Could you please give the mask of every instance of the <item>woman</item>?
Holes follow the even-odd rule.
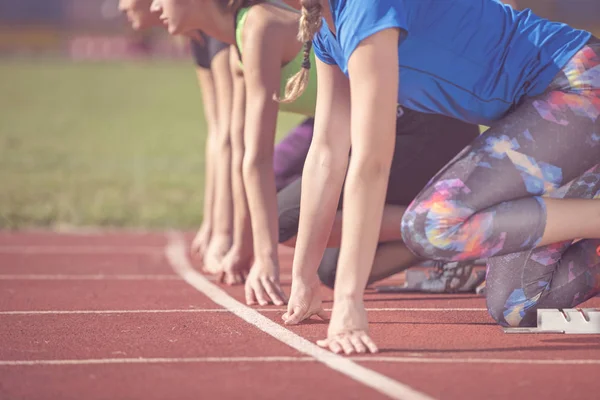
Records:
[[[306,212],[302,215],[294,264],[292,291],[284,319],[293,323],[322,311],[315,279],[318,259],[326,246],[322,236],[332,224],[343,179],[335,164],[320,166],[312,158],[323,152],[344,153],[352,143],[353,155],[346,178],[344,226],[332,315],[327,339],[317,343],[339,353],[378,351],[370,337],[362,296],[377,243],[375,237],[384,211],[385,186],[390,167],[396,104],[491,127],[448,164],[423,190],[401,218],[384,220],[384,224],[402,225],[402,237],[413,252],[441,261],[463,261],[490,257],[486,291],[489,313],[503,326],[535,326],[537,308],[572,308],[600,292],[600,165],[600,136],[598,132],[600,109],[600,42],[589,33],[536,17],[530,10],[519,12],[495,0],[420,1],[374,0],[333,1],[303,0],[300,39],[316,46],[319,89],[313,143],[327,143],[327,137],[351,131],[351,138],[339,138],[337,147],[311,146],[305,172]],[[293,83],[305,83],[308,71],[303,68]],[[302,84],[295,84],[287,99],[302,93]],[[352,121],[348,117],[347,108],[352,108]],[[349,129],[330,129],[345,124]]]
[[[192,244],[192,253],[204,262],[204,267],[209,271],[218,272],[220,259],[231,247],[233,221],[230,177],[231,153],[229,130],[229,111],[233,93],[231,74],[229,63],[229,45],[220,42],[200,32],[193,32],[192,36],[191,49],[197,66],[196,71],[198,82],[202,93],[204,112],[208,130],[207,140],[205,148],[206,166],[204,198],[204,215],[203,222]],[[151,11],[151,0],[119,0],[119,10],[126,15],[133,29],[137,31],[147,30],[162,25],[158,12]]]
[[[246,90],[236,97],[233,120],[244,118],[244,138],[243,183],[249,206],[254,253],[254,264],[246,282],[246,299],[248,304],[283,304],[285,297],[279,285],[279,267],[277,253],[277,241],[276,190],[273,180],[273,145],[277,114],[279,109],[309,116],[313,115],[315,109],[316,89],[315,76],[305,93],[293,102],[279,105],[272,99],[275,94],[282,92],[286,79],[302,66],[314,61],[313,53],[295,40],[298,14],[282,4],[273,2],[255,4],[249,8],[247,3],[218,0],[162,0],[153,4],[158,8],[163,8],[161,18],[166,22],[172,34],[187,34],[199,29],[220,40],[236,45],[240,57],[243,76],[237,87],[245,85]],[[476,127],[445,118],[434,117],[434,124],[444,123],[447,129],[455,130],[462,139],[438,143],[444,158],[439,166],[431,171],[430,176],[420,175],[418,188],[422,187],[438,168],[458,152],[477,132]],[[399,139],[406,144],[402,149],[413,149],[413,154],[424,146],[424,142],[434,140],[431,135],[404,135],[406,139]],[[405,121],[400,124],[399,134],[407,133],[412,117],[405,117]],[[431,119],[420,116],[415,125],[421,125],[418,129],[426,130]],[[423,157],[423,165],[414,165],[416,171],[427,168]],[[395,182],[398,187],[404,187],[405,181]],[[439,130],[431,129],[440,139]],[[244,96],[253,101],[240,101]],[[410,177],[405,170],[403,177]],[[348,151],[343,157],[348,158]]]
[[[231,181],[241,169],[242,140],[243,126],[231,126],[231,107],[233,92],[231,77],[233,71],[239,72],[236,57],[229,57],[229,45],[213,38],[199,31],[190,32],[190,45],[192,54],[197,67],[196,71],[203,98],[204,113],[208,129],[206,148],[206,164],[204,214],[202,225],[192,243],[192,255],[203,261],[204,269],[210,273],[220,274],[222,279],[231,284],[242,282],[249,267],[250,252],[246,243],[252,243],[252,238],[248,236],[243,226],[234,231],[232,209],[236,210],[238,216],[237,220],[244,220],[245,196]],[[278,191],[300,176],[302,167],[312,136],[312,118],[308,118],[295,128],[276,146],[274,157],[275,183]],[[127,17],[134,29],[140,31],[163,25],[159,18],[160,12],[151,10],[151,0],[120,0],[119,8]],[[226,110],[218,114],[219,109]],[[233,79],[239,78],[237,73]]]

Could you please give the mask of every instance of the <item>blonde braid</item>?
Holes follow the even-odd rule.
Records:
[[[285,98],[278,100],[283,103],[291,103],[301,96],[305,89],[309,80],[311,64],[310,61],[310,52],[312,48],[312,41],[317,32],[319,31],[322,25],[322,8],[320,0],[301,0],[302,10],[299,25],[298,39],[304,43],[303,50],[303,60],[301,70],[288,80],[285,89]]]

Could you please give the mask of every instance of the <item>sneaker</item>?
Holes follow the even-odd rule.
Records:
[[[436,262],[435,267],[426,279],[419,283],[415,289],[425,292],[432,293],[460,293],[475,292],[476,288],[485,280],[485,271],[474,271],[475,264],[471,262],[452,262],[448,263]]]

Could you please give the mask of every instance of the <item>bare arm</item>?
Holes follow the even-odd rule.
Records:
[[[221,51],[214,57],[211,67],[215,81],[215,90],[218,94],[217,98],[218,116],[218,130],[216,152],[217,157],[216,164],[217,166],[215,188],[215,215],[214,228],[215,234],[221,234],[230,235],[232,232],[232,206],[231,183],[231,148],[230,135],[231,123],[230,119],[232,106],[233,88],[231,74],[229,67],[229,56],[228,51]]]
[[[350,147],[350,93],[348,80],[337,66],[331,66],[317,60],[318,91],[316,109],[314,134],[305,164],[302,183],[301,208],[298,236],[293,264],[293,279],[313,283],[318,279],[316,273],[326,247],[334,221],[347,167]]]
[[[213,158],[214,150],[215,137],[217,133],[217,112],[215,91],[212,73],[209,69],[197,67],[196,73],[202,96],[205,120],[206,120],[208,133],[205,146],[205,182],[204,193],[203,216],[203,225],[207,224],[204,229],[208,229],[210,235],[213,213],[214,189],[214,162]]]
[[[332,229],[348,163],[350,144],[350,93],[348,80],[337,66],[332,66],[316,60],[318,83],[314,134],[307,156],[304,169],[301,194],[301,209],[297,242],[293,262],[293,275],[291,293],[287,312],[282,317],[286,324],[296,324],[314,315],[325,319],[325,314],[322,308],[317,270],[325,251]]]
[[[234,240],[236,243],[245,244],[249,238],[251,242],[250,221],[247,199],[244,186],[242,170],[245,149],[244,144],[244,127],[246,100],[246,90],[243,73],[239,65],[240,62],[238,52],[231,48],[230,53],[230,64],[233,76],[234,99],[231,122],[231,138],[233,154],[233,167],[232,174],[234,198]]]
[[[371,36],[363,41],[354,52],[349,61],[349,73],[352,96],[351,139],[353,151],[348,170],[344,196],[342,243],[336,279],[335,298],[362,298],[375,254],[383,212],[395,140],[395,131],[398,83],[398,66],[397,47],[399,32],[394,29],[387,29]]]
[[[232,181],[234,215],[233,226],[233,245],[223,264],[226,282],[230,284],[242,283],[243,275],[249,268],[249,263],[252,253],[252,237],[249,211],[243,179],[242,169],[244,153],[244,125],[246,101],[245,85],[242,71],[239,64],[239,57],[237,51],[233,46],[230,50],[230,64],[233,80],[233,104],[231,120],[232,173],[231,171]]]
[[[283,51],[283,37],[276,24],[271,24],[257,19],[245,33],[243,53],[244,77],[246,88],[245,151],[243,163],[243,174],[251,220],[252,232],[254,244],[254,263],[246,283],[246,300],[248,304],[267,304],[271,301],[278,306],[284,304],[284,296],[279,284],[277,201],[273,161],[278,105],[273,99],[274,93],[279,93],[282,55]]]
[[[229,63],[229,50],[223,50],[216,54],[211,63],[211,70],[214,78],[217,100],[218,132],[216,136],[215,157],[215,168],[213,218],[213,230],[209,247],[207,251],[205,263],[207,271],[213,273],[222,273],[221,261],[231,247],[233,228],[233,206],[231,182],[231,145],[230,138],[233,89],[232,78]]]
[[[245,140],[245,152],[243,170],[252,220],[252,228],[255,245],[255,257],[276,262],[277,258],[277,209],[275,184],[273,166],[273,157],[278,109],[278,105],[272,98],[274,93],[279,93],[281,53],[278,49],[272,49],[262,44],[248,35],[244,48],[244,62],[247,102],[245,124],[246,133]],[[260,33],[254,33],[258,37]]]

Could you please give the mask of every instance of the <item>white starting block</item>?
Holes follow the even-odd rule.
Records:
[[[537,327],[525,328],[518,327],[504,328],[504,333],[539,333],[582,334],[600,334],[600,309],[588,308],[584,309],[538,309],[537,314]]]

